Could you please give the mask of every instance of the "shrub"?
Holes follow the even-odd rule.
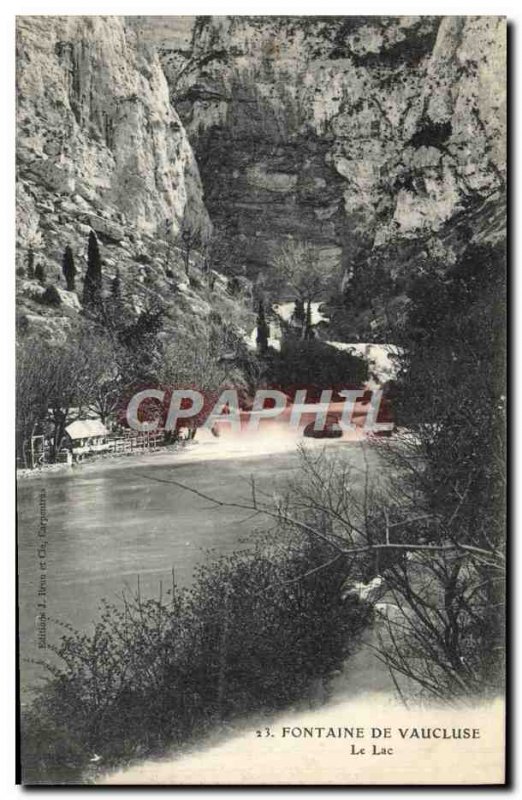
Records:
[[[280,352],[274,358],[272,379],[283,386],[298,385],[325,388],[346,387],[350,385],[361,385],[368,379],[368,366],[364,359],[350,353],[340,351],[324,342],[316,339],[308,339],[304,340],[287,336],[283,340]]]
[[[94,751],[102,755],[104,767],[183,743],[239,715],[281,709],[304,698],[314,679],[325,678],[342,664],[370,617],[369,607],[355,599],[342,603],[340,590],[347,568],[341,562],[306,577],[308,570],[332,557],[326,546],[287,534],[283,539],[268,535],[251,550],[224,556],[198,567],[191,590],[172,589],[167,600],[126,599],[122,607],[104,603],[102,613],[91,636],[68,629],[56,650],[63,667],[49,666],[51,677],[22,721],[24,783],[77,782]]]
[[[45,266],[39,261],[34,268],[34,277],[44,286],[46,279],[46,273]]]
[[[54,306],[56,307],[61,305],[62,301],[58,289],[53,285],[48,285],[41,297],[41,302],[47,305]]]

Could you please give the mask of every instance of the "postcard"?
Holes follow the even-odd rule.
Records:
[[[18,598],[20,782],[27,785],[274,786],[497,786],[505,784],[506,356],[506,18],[493,16],[18,16],[16,20],[17,163],[16,253]]]

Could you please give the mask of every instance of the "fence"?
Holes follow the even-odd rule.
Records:
[[[157,450],[168,443],[164,431],[139,432],[123,430],[102,438],[100,437],[92,441],[87,441],[80,445],[72,444],[72,448],[64,447],[56,454],[55,463],[70,463],[73,457],[77,461],[91,456],[104,453],[118,454],[137,453],[144,453]],[[50,445],[43,435],[32,436],[29,441],[24,443],[24,451],[17,455],[16,463],[18,468],[36,468],[52,462]]]
[[[158,449],[165,444],[165,435],[163,431],[154,431],[137,433],[134,431],[123,431],[104,437],[103,441],[89,442],[80,447],[73,447],[72,451],[75,458],[81,460],[84,456],[88,456],[103,453],[123,454],[139,452],[143,453],[153,451]]]
[[[143,452],[153,451],[158,449],[165,444],[165,435],[163,431],[154,431],[139,433],[133,431],[116,433],[107,437],[105,445],[106,449],[114,453],[119,454],[130,453],[138,451]]]

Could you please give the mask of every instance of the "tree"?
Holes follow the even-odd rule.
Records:
[[[97,415],[104,425],[110,416],[114,414],[123,395],[124,388],[122,347],[114,336],[101,328],[86,328],[81,332],[79,346],[84,356],[85,373],[89,380],[84,382],[85,390],[85,405]]]
[[[314,565],[328,556],[328,545],[279,530],[268,534],[257,532],[254,544],[197,566],[190,592],[176,586],[173,573],[171,589],[158,600],[124,592],[121,603],[102,602],[103,607],[91,633],[74,630],[71,624],[54,649],[57,658],[48,665],[49,677],[33,702],[22,709],[21,726],[23,781],[31,786],[85,781],[94,747],[104,753],[104,763],[120,764],[130,752],[140,752],[153,744],[156,752],[182,746],[211,730],[230,726],[232,721],[285,710],[308,699],[312,703],[327,692],[327,680],[357,648],[362,633],[371,622],[371,610],[367,602],[341,600],[338,589],[345,567],[340,559],[328,570],[314,574]],[[307,581],[298,581],[307,572],[312,573]]]
[[[301,328],[304,326],[306,317],[304,304],[302,298],[296,298],[295,305],[293,315],[293,319]]]
[[[502,671],[498,669],[503,646],[502,626],[498,625],[499,588],[505,579],[504,549],[493,542],[473,542],[460,535],[459,526],[450,517],[440,520],[419,502],[419,496],[408,496],[407,486],[392,477],[391,484],[371,479],[369,472],[370,459],[382,468],[380,453],[365,446],[362,452],[366,467],[363,473],[342,453],[317,453],[302,447],[300,467],[283,496],[275,501],[262,496],[252,486],[252,495],[242,501],[229,503],[172,480],[173,484],[197,493],[199,497],[223,507],[233,506],[277,521],[282,535],[286,529],[326,545],[326,549],[313,567],[294,578],[293,586],[304,585],[311,574],[335,575],[337,590],[346,601],[359,596],[357,585],[376,589],[374,596],[364,595],[368,602],[374,603],[386,594],[392,600],[375,609],[383,624],[378,627],[378,657],[388,668],[398,694],[406,704],[409,695],[423,694],[447,703],[495,694],[502,685]],[[493,583],[496,587],[494,604],[488,592]]]
[[[38,338],[19,338],[17,343],[16,362],[16,444],[18,456],[27,468],[35,465],[29,462],[27,456],[31,439],[35,432],[43,427],[47,415],[49,383],[49,376],[47,368],[47,359],[42,359],[42,341]]]
[[[399,385],[399,414],[416,439],[410,445],[387,450],[393,473],[401,476],[392,489],[395,508],[402,508],[404,519],[418,517],[414,524],[404,524],[400,533],[403,541],[421,541],[435,550],[420,553],[411,562],[394,561],[387,573],[387,583],[407,612],[383,647],[383,656],[390,669],[438,698],[496,690],[502,685],[504,584],[505,578],[505,410],[502,392],[505,384],[505,251],[501,245],[469,245],[453,266],[441,265],[412,279],[408,288],[410,309],[405,328],[397,333],[397,341],[404,346]],[[381,503],[381,530],[391,512],[389,504]],[[450,544],[461,552],[452,554],[443,548]]]
[[[270,332],[269,326],[266,320],[263,301],[259,301],[257,320],[257,324],[256,343],[258,352],[262,355],[266,354],[268,347],[269,334]]]
[[[27,278],[31,280],[35,278],[34,259],[34,251],[32,246],[29,246],[27,257],[27,261],[26,268]]]
[[[186,336],[180,335],[173,341],[166,345],[159,375],[161,383],[170,386],[196,386],[199,390],[211,393],[220,389],[231,376],[229,364],[221,359],[227,346],[222,337],[214,335],[211,330],[200,334],[194,339],[187,341]],[[233,377],[236,383],[239,377],[236,373]]]
[[[54,461],[61,449],[65,433],[65,429],[71,418],[71,412],[73,408],[80,410],[87,402],[95,379],[86,363],[83,350],[77,341],[73,341],[60,345],[50,347],[48,353],[49,385],[48,407],[53,425],[53,432],[51,453]]]
[[[306,314],[303,338],[308,339],[312,339],[314,338],[313,334],[312,323],[311,302],[308,299],[306,309]]]
[[[122,301],[121,284],[121,278],[119,270],[117,270],[115,275],[111,283],[111,297],[118,303]]]
[[[75,278],[77,270],[75,266],[73,252],[71,247],[68,244],[65,249],[62,264],[62,269],[66,282],[66,286],[67,290],[72,292],[75,291]]]
[[[85,309],[95,313],[99,313],[103,310],[102,289],[102,276],[101,259],[98,242],[95,232],[91,231],[89,235],[88,248],[88,263],[84,281],[83,300],[83,304]]]
[[[80,409],[88,401],[97,378],[86,358],[80,338],[73,338],[65,342],[53,343],[41,339],[31,338],[20,343],[17,368],[18,393],[17,402],[17,428],[19,445],[23,452],[25,443],[37,425],[45,426],[50,422],[52,426],[51,449],[51,460],[55,459],[62,445],[65,429],[69,421],[72,408]]]
[[[386,318],[389,314],[388,306],[400,292],[393,275],[389,263],[400,262],[402,256],[397,247],[389,244],[387,248],[376,248],[367,255],[362,255],[354,263],[346,280],[342,292],[342,301],[346,314],[353,326],[353,320],[366,310],[371,310],[372,314]]]
[[[193,223],[186,218],[185,218],[181,226],[179,236],[179,240],[183,255],[184,268],[188,278],[190,275],[190,256],[193,250],[197,248],[201,243],[201,239],[199,231]]]
[[[165,317],[165,308],[158,305],[148,305],[137,318],[128,323],[117,327],[116,334],[118,341],[121,345],[122,372],[126,377],[127,383],[138,382],[156,381],[161,371],[161,366],[164,353],[163,343],[159,335],[163,328]]]
[[[44,285],[46,280],[46,274],[44,265],[39,261],[36,265],[34,272],[34,277],[39,281],[41,285]]]
[[[333,278],[333,271],[330,265],[321,263],[318,249],[309,242],[295,242],[291,241],[282,248],[274,260],[275,278],[277,282],[282,283],[281,290],[290,289],[298,300],[305,302],[313,302],[325,292]]]
[[[120,272],[118,269],[111,281],[110,292],[104,301],[104,307],[103,324],[106,329],[114,334],[117,338],[125,335],[125,331],[133,324],[133,315],[131,310],[126,303],[124,297]]]
[[[226,325],[215,320],[208,329],[194,333],[192,337],[187,337],[186,331],[181,332],[165,345],[158,369],[157,378],[159,385],[174,388],[196,388],[204,394],[205,402],[199,414],[185,422],[181,421],[181,426],[186,425],[195,433],[197,428],[204,422],[217,400],[222,389],[226,387],[235,386],[246,390],[245,376],[252,367],[247,360],[242,361],[242,355],[250,356],[239,336],[235,342]],[[234,351],[234,357],[232,361],[225,357]],[[242,344],[246,353],[240,352]]]

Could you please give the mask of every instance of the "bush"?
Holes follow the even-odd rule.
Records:
[[[319,340],[302,340],[288,336],[283,340],[280,353],[274,356],[272,370],[271,379],[282,386],[302,386],[322,388],[346,388],[350,386],[359,386],[365,383],[368,378],[368,366],[365,360],[350,353],[341,351]]]
[[[46,279],[46,271],[44,265],[41,263],[37,263],[34,269],[34,277],[44,286]]]
[[[44,304],[56,307],[60,306],[63,303],[58,290],[55,285],[48,285],[41,297],[41,302]]]
[[[104,767],[180,744],[242,714],[271,712],[303,699],[315,679],[325,678],[342,663],[370,618],[369,606],[354,599],[342,603],[340,590],[347,568],[341,562],[303,578],[309,570],[332,557],[330,549],[288,533],[284,539],[268,536],[251,550],[237,552],[198,567],[191,590],[172,589],[167,600],[141,600],[138,596],[120,606],[105,604],[92,636],[68,629],[56,651],[64,666],[51,668],[52,676],[26,715],[22,727],[24,783],[77,782],[94,751],[102,755]]]

